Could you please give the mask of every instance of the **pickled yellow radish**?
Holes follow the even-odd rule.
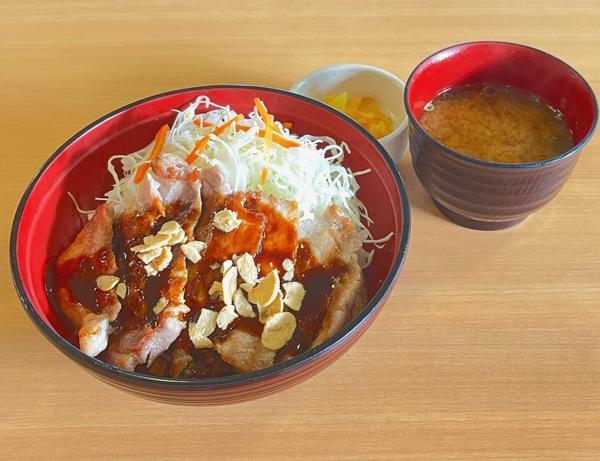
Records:
[[[384,113],[380,108],[376,100],[371,97],[355,97],[357,96],[348,97],[348,92],[343,92],[339,94],[327,96],[323,98],[323,102],[340,111],[347,115],[357,122],[371,133],[374,137],[379,138],[386,136],[393,130],[393,126],[391,118]]]
[[[334,96],[330,97],[328,101],[325,101],[327,104],[336,109],[340,111],[345,112],[347,105],[347,96],[348,96],[346,92],[343,92],[336,96]]]

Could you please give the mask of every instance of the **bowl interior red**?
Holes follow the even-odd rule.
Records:
[[[49,304],[45,288],[44,278],[47,262],[65,249],[85,221],[76,211],[66,192],[71,192],[79,201],[82,208],[93,209],[98,203],[94,197],[101,197],[111,185],[112,179],[106,170],[107,159],[113,155],[130,153],[146,146],[163,123],[171,123],[175,115],[172,109],[182,109],[198,96],[205,95],[217,103],[230,106],[240,112],[247,113],[252,110],[254,97],[260,97],[278,120],[293,122],[293,132],[301,134],[326,135],[348,144],[353,152],[345,158],[345,165],[356,171],[370,168],[372,172],[357,178],[361,188],[359,196],[367,206],[374,221],[372,232],[377,238],[393,232],[392,240],[381,250],[376,252],[373,262],[366,272],[369,289],[372,296],[380,289],[384,281],[390,277],[399,254],[405,224],[403,218],[404,206],[398,184],[387,160],[381,155],[376,144],[350,121],[325,108],[304,98],[279,91],[248,87],[208,87],[173,92],[130,105],[92,125],[65,144],[49,162],[34,182],[26,197],[16,235],[16,257],[18,272],[24,291],[41,318],[64,338],[71,340],[70,329],[59,312]]]
[[[576,145],[586,139],[593,129],[596,117],[596,103],[592,90],[582,77],[573,69],[560,60],[542,51],[521,45],[501,42],[473,42],[459,45],[440,51],[423,61],[415,70],[406,85],[407,105],[415,120],[419,120],[424,106],[441,92],[452,87],[482,83],[508,85],[537,94],[552,106],[562,112],[573,134]]]

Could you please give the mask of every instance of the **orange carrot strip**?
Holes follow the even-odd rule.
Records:
[[[290,139],[283,136],[277,133],[273,133],[273,142],[274,142],[284,147],[288,148],[293,147],[297,147],[301,145],[301,143],[293,139]]]
[[[207,145],[210,138],[207,134],[197,141],[194,147],[190,152],[186,158],[186,162],[191,165],[199,156],[202,151]]]
[[[272,145],[273,137],[273,116],[269,114],[267,114],[267,123],[266,125],[264,139],[265,137],[265,146],[267,150],[271,149]]]
[[[273,142],[287,148],[292,147],[296,147],[301,145],[298,141],[291,139],[285,137],[284,135],[274,132],[273,135]],[[251,127],[244,125],[236,125],[236,131],[248,131]],[[215,124],[203,120],[202,125],[204,127],[211,127]],[[286,129],[291,129],[293,123],[289,122],[284,122],[283,125]],[[265,130],[261,129],[258,133],[258,137],[265,137]],[[200,120],[197,119],[192,122],[199,127],[201,124]],[[276,129],[276,125],[274,128]]]
[[[274,124],[274,120],[272,118],[269,123],[269,114],[263,102],[258,98],[254,98],[255,105],[258,111],[258,112],[266,126],[271,125],[271,127],[276,133],[281,134],[281,132],[278,127]]]
[[[237,114],[237,115],[228,121],[214,129],[211,133],[215,135],[219,135],[221,134],[234,123],[239,121],[243,119],[244,118],[242,114]]]
[[[254,102],[258,112],[261,117],[266,124],[266,117],[268,114],[266,107],[262,101],[262,100],[258,98],[254,98]]]
[[[205,120],[202,120],[202,126],[205,127],[210,127],[215,125]],[[197,126],[201,126],[201,121],[198,119],[196,119],[192,122]]]
[[[196,144],[194,148],[190,152],[186,158],[186,163],[191,164],[198,158],[202,151],[207,145],[210,138],[210,134],[217,136],[221,134],[234,123],[239,121],[243,119],[243,114],[239,114],[234,117],[228,121],[217,127],[208,135],[203,136]]]
[[[284,147],[288,148],[293,147],[297,147],[302,144],[296,140],[288,138],[284,136],[277,133],[273,133],[272,141]],[[237,125],[235,130],[247,132],[251,127],[244,125]],[[260,129],[258,133],[258,137],[265,137],[265,129]]]
[[[162,150],[165,144],[167,131],[169,130],[169,124],[164,124],[158,131],[155,136],[154,145],[150,154],[147,159],[148,163],[145,163],[139,166],[134,177],[134,183],[139,184],[143,179],[145,175],[150,167],[150,162],[154,160],[158,157]]]

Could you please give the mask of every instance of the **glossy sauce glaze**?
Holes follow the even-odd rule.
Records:
[[[277,352],[275,362],[284,361],[307,350],[318,335],[335,281],[345,270],[344,266],[335,264],[324,267],[318,265],[307,242],[298,241],[296,221],[285,216],[257,193],[236,193],[220,201],[208,212],[212,214],[226,207],[235,211],[243,222],[238,228],[228,233],[215,229],[208,231],[201,225],[211,220],[200,219],[195,235],[210,235],[203,257],[196,265],[187,260],[188,279],[185,289],[185,300],[190,310],[185,322],[196,320],[202,308],[218,311],[224,306],[223,302],[210,298],[208,291],[213,282],[221,279],[222,275],[216,266],[236,254],[250,253],[258,264],[262,276],[276,268],[283,274],[281,263],[286,257],[295,262],[295,279],[304,285],[306,292],[300,311],[295,312],[297,327],[293,336],[286,346]],[[166,219],[152,214],[122,216],[120,224],[114,226],[113,250],[118,266],[117,276],[127,284],[128,294],[122,302],[121,312],[112,326],[114,335],[145,324],[155,326],[157,317],[152,308],[170,285],[170,266],[154,277],[147,276],[140,261],[127,249],[140,243],[143,237],[157,231]],[[193,378],[205,378],[230,375],[237,372],[224,362],[215,350],[195,349],[185,329],[166,351],[150,367],[138,366],[135,371],[160,376],[179,376]],[[67,286],[74,297],[94,312],[98,311],[97,295],[99,290],[95,287],[97,272],[88,262],[84,261],[62,268],[53,275],[54,264],[48,264],[47,288],[50,298],[55,297],[56,284]],[[231,331],[239,329],[260,337],[263,327],[257,316],[252,319],[239,316],[223,331],[218,329],[210,336],[213,341],[224,340]],[[176,210],[167,210],[167,215],[174,216],[183,227],[190,217],[178,214]],[[182,371],[177,369],[176,357],[189,356]],[[287,211],[293,216],[296,209],[291,208]],[[106,351],[97,357],[104,359]],[[173,248],[174,255],[181,250]],[[54,305],[59,306],[54,298]]]
[[[53,279],[55,283],[55,288],[49,291],[55,292],[58,291],[72,302],[82,304],[83,306],[90,307],[92,311],[97,312],[107,302],[106,297],[106,293],[100,290],[96,286],[96,279],[99,274],[106,273],[110,264],[112,256],[112,252],[107,248],[103,248],[94,254],[88,257],[82,257],[66,261],[59,269],[51,273],[46,273],[46,280]]]

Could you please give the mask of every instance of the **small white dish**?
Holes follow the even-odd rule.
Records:
[[[360,64],[337,64],[317,69],[298,81],[291,87],[291,91],[320,101],[326,96],[335,95],[345,91],[351,96],[370,96],[376,99],[382,110],[392,117],[394,129],[390,134],[378,139],[396,164],[406,152],[408,145],[408,122],[404,102],[404,82],[391,73],[376,67]]]

